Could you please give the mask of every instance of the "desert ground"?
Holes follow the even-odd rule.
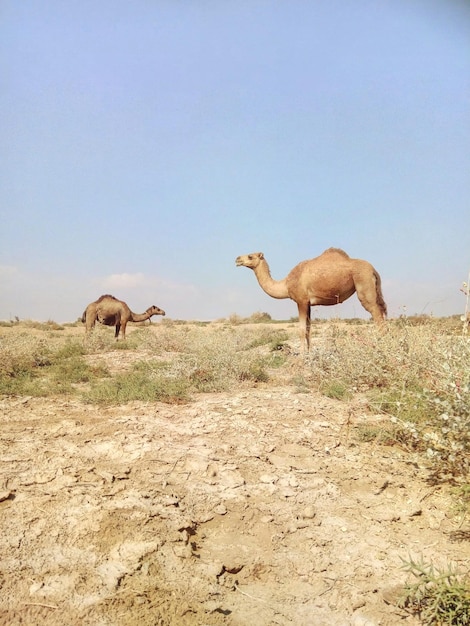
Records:
[[[451,485],[429,483],[427,469],[419,454],[377,439],[362,440],[356,435],[359,427],[380,427],[389,417],[373,411],[359,391],[347,401],[327,397],[314,389],[300,391],[294,377],[307,366],[293,348],[284,366],[284,374],[264,382],[247,381],[227,391],[194,393],[187,402],[134,401],[113,405],[92,404],[68,395],[44,397],[9,395],[0,396],[1,483],[0,488],[0,625],[175,626],[374,626],[419,625],[421,620],[398,606],[397,600],[409,575],[402,566],[411,560],[464,567],[470,557],[469,523],[457,513]],[[127,372],[135,359],[135,350],[109,350],[87,355],[88,361],[105,362],[112,371]],[[64,329],[61,338],[81,338],[84,332],[79,326]],[[163,325],[153,324],[150,331],[158,337]],[[296,343],[296,327],[288,328],[294,348]],[[1,328],[0,338],[16,331]]]

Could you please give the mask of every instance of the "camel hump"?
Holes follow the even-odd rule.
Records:
[[[339,248],[334,247],[330,247],[323,252],[323,254],[339,254],[345,258],[350,258],[348,254],[343,250]]]
[[[101,295],[96,302],[97,303],[101,302],[105,299],[111,299],[116,301],[119,300],[115,297],[109,294],[103,294],[105,295]]]

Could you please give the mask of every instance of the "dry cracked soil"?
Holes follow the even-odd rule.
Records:
[[[380,422],[359,400],[341,402],[313,393],[301,393],[293,386],[271,386],[267,384],[228,393],[201,394],[185,405],[135,402],[106,409],[72,400],[27,397],[3,398],[0,402],[1,435],[0,552],[0,624],[120,626],[271,626],[388,626],[420,624],[418,619],[397,607],[397,592],[407,580],[402,563],[414,557],[438,564],[469,562],[469,541],[461,541],[448,487],[428,485],[425,470],[402,449],[358,440],[353,431],[359,424]]]

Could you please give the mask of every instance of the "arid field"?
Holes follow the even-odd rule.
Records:
[[[257,313],[246,321],[235,316],[215,323],[185,323],[164,319],[152,324],[129,324],[126,341],[114,341],[112,328],[98,326],[86,339],[83,324],[4,323],[0,325],[0,438],[1,444],[0,625],[170,626],[381,626],[470,623],[470,342],[458,319],[412,318],[388,321],[385,334],[361,320],[313,322],[310,355],[301,355],[296,321],[276,323]]]

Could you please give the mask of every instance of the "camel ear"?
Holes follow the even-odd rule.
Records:
[[[264,259],[264,253],[262,252],[259,253],[259,258],[262,259]]]

